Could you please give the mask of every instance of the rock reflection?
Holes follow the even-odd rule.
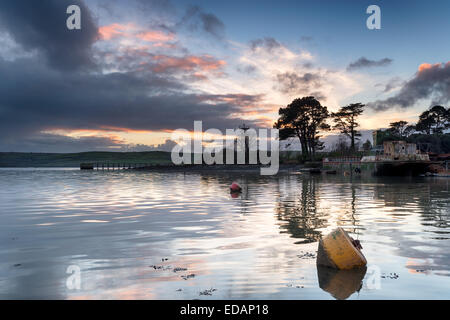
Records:
[[[366,267],[350,270],[339,270],[321,266],[318,265],[317,268],[318,279],[319,283],[319,287],[330,294],[336,299],[340,300],[344,300],[350,297],[353,293],[361,291],[362,285],[362,281],[366,273]]]

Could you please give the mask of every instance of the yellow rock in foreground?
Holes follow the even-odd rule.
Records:
[[[345,270],[364,267],[367,263],[366,259],[362,253],[352,242],[352,240],[348,235],[345,230],[340,227],[321,239],[319,243],[317,258],[317,264],[337,269],[343,269]]]

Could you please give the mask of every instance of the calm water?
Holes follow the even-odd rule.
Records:
[[[314,176],[295,174],[273,177],[170,173],[90,172],[62,169],[2,169],[0,173],[0,298],[101,299],[350,299],[450,299],[450,180],[443,178],[366,179],[337,176]],[[337,226],[342,226],[363,245],[369,268],[366,272],[332,273],[316,268],[315,253],[319,236]],[[81,288],[77,290],[66,287],[67,268],[72,265],[80,267]],[[235,199],[230,196],[227,188],[234,179],[244,186],[244,193]]]

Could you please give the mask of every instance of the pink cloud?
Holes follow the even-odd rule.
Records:
[[[171,33],[167,33],[159,30],[144,30],[138,27],[132,23],[124,24],[116,23],[100,27],[98,30],[102,40],[109,40],[120,37],[131,38],[149,42],[156,42],[160,46],[167,42],[175,39],[175,34]]]
[[[165,72],[169,70],[173,70],[190,71],[194,70],[209,71],[217,70],[223,67],[227,63],[222,60],[218,60],[209,55],[197,56],[174,57],[163,55],[158,55],[153,57],[158,63],[153,67],[153,71],[158,72]]]
[[[146,41],[151,42],[159,42],[159,43],[163,42],[172,41],[175,37],[176,36],[172,33],[167,33],[169,34],[159,31],[147,31],[145,32],[137,33],[136,38]]]
[[[133,30],[135,28],[133,24],[125,24],[127,25],[116,23],[114,23],[109,25],[100,27],[99,29],[99,33],[102,39],[104,40],[108,40],[121,36],[127,36],[129,31]]]
[[[418,71],[420,73],[426,70],[435,68],[439,68],[443,66],[444,66],[444,64],[438,63],[433,64],[427,63],[423,63],[419,66]],[[446,67],[450,66],[450,61],[446,63],[445,66]]]

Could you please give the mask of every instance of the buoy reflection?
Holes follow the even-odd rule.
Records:
[[[364,277],[366,273],[367,268],[365,267],[355,269],[347,270],[340,270],[322,266],[317,265],[317,271],[318,275],[319,287],[323,290],[331,294],[335,298],[339,300],[344,300],[351,296],[354,292],[358,292],[362,287],[362,282]]]

